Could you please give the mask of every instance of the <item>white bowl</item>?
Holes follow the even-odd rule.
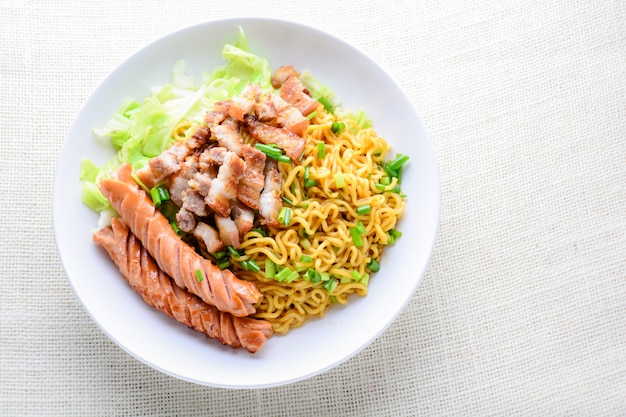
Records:
[[[292,383],[319,374],[336,366],[359,352],[377,338],[397,317],[413,296],[423,276],[433,249],[438,228],[440,203],[439,177],[433,150],[423,125],[412,104],[384,70],[364,54],[342,40],[314,28],[291,22],[261,18],[241,18],[207,22],[180,30],[151,43],[128,58],[103,81],[84,104],[70,128],[58,160],[53,193],[53,223],[59,255],[70,283],[87,312],[104,333],[124,350],[139,360],[171,376],[207,386],[234,388],[260,388]],[[91,241],[91,236],[99,217],[81,203],[79,171],[80,160],[86,157],[101,165],[113,155],[112,147],[94,140],[91,131],[93,127],[102,127],[122,101],[128,97],[139,100],[148,95],[150,87],[169,82],[172,67],[180,59],[187,60],[187,71],[198,76],[224,63],[221,54],[223,44],[236,41],[239,25],[243,28],[248,38],[250,51],[268,59],[273,70],[282,65],[292,65],[301,70],[308,70],[320,81],[333,89],[343,108],[364,111],[373,121],[376,132],[392,145],[391,156],[398,152],[410,155],[410,161],[403,173],[403,191],[408,195],[405,214],[398,227],[404,234],[396,244],[387,248],[383,254],[380,272],[372,276],[367,297],[353,296],[347,306],[334,306],[323,319],[313,319],[284,336],[276,335],[269,339],[262,350],[253,355],[242,349],[234,350],[189,329],[145,304],[123,279],[104,251]]]

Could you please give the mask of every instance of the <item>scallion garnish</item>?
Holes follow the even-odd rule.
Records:
[[[330,278],[329,280],[322,283],[322,287],[330,294],[332,294],[336,288],[339,282],[338,280],[334,278]]]
[[[361,278],[360,282],[364,285],[367,286],[369,282],[370,276],[369,274],[365,273]]]
[[[350,230],[351,235],[353,242],[353,244],[357,247],[361,247],[363,246],[363,242],[361,234],[358,228],[356,227],[351,227]]]
[[[282,155],[282,150],[278,148],[275,144],[269,144],[257,143],[253,146],[257,149],[269,156],[271,155],[276,156]]]
[[[215,259],[219,261],[220,260],[224,258],[228,255],[228,252],[226,251],[221,251],[219,252],[215,252],[210,254],[215,258]]]
[[[318,113],[316,109],[315,111],[312,112],[306,116],[308,120],[312,120],[315,116],[317,116]]]
[[[278,221],[286,226],[289,226],[290,222],[291,213],[291,209],[287,207],[282,207],[278,215]]]
[[[320,142],[318,142],[317,145],[317,151],[318,159],[323,159],[326,155],[326,146],[324,143]]]
[[[296,271],[292,271],[284,280],[285,282],[290,283],[292,282],[299,277],[299,273]]]
[[[315,269],[309,268],[304,275],[306,279],[310,280],[312,282],[316,283],[321,281],[321,274],[317,271]]]
[[[305,263],[309,263],[313,262],[313,258],[309,256],[305,255],[302,255],[300,259],[301,262]]]
[[[228,246],[227,248],[229,252],[233,258],[238,259],[242,254],[236,249],[232,246]]]
[[[155,206],[155,207],[159,207],[166,201],[170,200],[170,195],[167,189],[162,185],[157,185],[150,190],[150,195]]]
[[[286,197],[285,196],[281,196],[281,199],[288,204],[294,207],[295,207],[295,203],[290,200]]]
[[[334,114],[334,108],[330,102],[324,97],[320,97],[319,99],[318,97],[318,102],[320,102],[322,104],[326,111],[332,114]]]
[[[198,282],[202,282],[204,278],[201,270],[200,269],[196,269],[198,270],[195,270],[195,275]]]
[[[254,272],[258,272],[260,271],[260,267],[253,259],[249,259],[242,262],[242,267],[243,265],[244,269],[253,271]]]
[[[342,122],[333,122],[331,126],[332,133],[339,134],[343,132],[345,128],[345,124]]]
[[[367,204],[357,207],[356,212],[357,210],[357,214],[362,215],[369,214],[371,211],[371,206],[368,204]]]
[[[217,267],[221,270],[225,269],[231,266],[231,264],[228,258],[223,258],[217,263]]]
[[[313,186],[317,186],[318,184],[317,180],[311,179],[310,176],[310,166],[306,165],[304,172],[304,177],[303,184],[305,188],[308,188]]]
[[[372,272],[378,272],[380,269],[380,264],[374,259],[373,259],[365,266]]]
[[[274,278],[276,275],[276,266],[273,261],[269,260],[271,259],[266,259],[265,262],[265,269],[264,273],[266,278]]]
[[[281,149],[274,144],[267,144],[257,143],[253,146],[259,150],[263,152],[268,158],[278,161],[278,162],[291,163],[291,158],[288,156],[283,154]]]
[[[357,230],[363,235],[367,234],[366,233],[366,231],[365,227],[361,221],[357,221],[356,226]]]
[[[358,271],[356,270],[352,270],[351,273],[351,275],[354,281],[358,281],[362,278]]]
[[[409,155],[397,154],[395,159],[392,161],[386,164],[386,166],[396,172],[403,167],[403,166],[409,159]]]
[[[399,238],[403,235],[402,234],[400,231],[393,229],[388,232],[388,245],[394,244],[398,238]]]
[[[337,188],[341,188],[345,187],[346,184],[344,175],[340,172],[339,172],[335,174],[334,177],[335,184]]]
[[[181,236],[183,233],[177,225],[178,224],[174,221],[169,223],[171,224],[170,225],[177,235]]]
[[[386,163],[383,168],[384,170],[390,177],[398,179],[398,182],[401,182],[402,176],[402,167],[409,161],[409,155],[397,154],[395,159]]]
[[[275,275],[275,279],[279,281],[282,281],[286,279],[286,277],[290,275],[293,271],[290,269],[286,267],[282,269],[277,273]]]

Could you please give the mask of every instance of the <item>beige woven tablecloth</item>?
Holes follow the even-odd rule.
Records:
[[[626,2],[622,0],[481,0],[256,2],[156,1],[38,1],[0,0],[0,251],[0,415],[303,416],[513,415],[536,416],[626,416]],[[366,350],[327,373],[284,387],[243,391],[208,388],[177,380],[138,362],[110,341],[89,318],[72,291],[57,256],[51,222],[51,189],[57,156],[73,118],[88,95],[117,64],[149,41],[193,23],[238,15],[275,17],[303,22],[344,38],[372,57],[398,81],[422,116],[438,156],[442,185],[441,228],[432,261],[418,292],[396,322]]]

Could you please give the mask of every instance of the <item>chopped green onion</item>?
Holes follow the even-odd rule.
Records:
[[[367,204],[357,207],[357,214],[362,215],[369,214],[371,211],[371,206],[368,204]]]
[[[317,180],[315,180],[308,179],[304,181],[303,184],[305,188],[308,188],[319,185]]]
[[[369,282],[370,276],[369,274],[365,273],[362,277],[360,281],[363,285],[367,286]]]
[[[334,175],[334,180],[337,188],[341,188],[345,187],[346,184],[344,175],[340,172],[339,172]]]
[[[391,183],[391,178],[389,177],[382,177],[380,180],[380,184],[385,185],[390,185]]]
[[[210,254],[217,260],[220,260],[228,255],[228,252],[226,251],[221,251],[219,252],[215,252]]]
[[[322,282],[322,287],[330,294],[332,294],[336,288],[339,282],[336,278],[332,278],[327,281]]]
[[[330,274],[327,272],[320,272],[320,277],[321,281],[328,281],[330,278]]]
[[[387,164],[386,166],[391,169],[397,172],[397,171],[401,169],[406,162],[408,162],[410,156],[401,154],[397,154],[396,159],[388,163]]]
[[[323,159],[326,155],[326,146],[324,143],[320,142],[318,142],[317,145],[318,159]]]
[[[339,134],[343,132],[345,128],[345,124],[342,122],[333,122],[331,126],[332,133]]]
[[[279,272],[275,274],[275,279],[279,280],[277,281],[282,281],[286,279],[293,271],[290,269],[286,267],[284,268],[282,268]]]
[[[299,273],[296,271],[292,271],[284,280],[285,282],[290,283],[292,282],[299,277]]]
[[[387,165],[383,168],[389,177],[396,178],[398,177],[398,172]]]
[[[326,111],[332,114],[334,113],[334,108],[330,102],[324,97],[320,97],[319,99],[318,97],[318,102],[320,102],[322,104]]]
[[[232,246],[228,246],[227,248],[233,258],[238,259],[242,254],[238,251]]]
[[[254,272],[258,272],[260,271],[260,267],[253,259],[249,259],[242,262],[242,267],[243,265],[244,269],[253,271]]]
[[[287,207],[282,207],[279,213],[278,217],[278,221],[286,226],[290,225],[291,209]]]
[[[359,229],[355,227],[351,227],[350,230],[351,235],[353,242],[353,244],[357,247],[362,247],[363,245],[363,241]]]
[[[317,180],[310,179],[310,166],[306,165],[304,172],[304,179],[303,184],[305,188],[307,188],[313,186],[317,186],[318,184]]]
[[[358,271],[356,270],[352,270],[351,273],[351,275],[354,281],[358,281],[362,278]]]
[[[311,242],[307,239],[302,239],[300,242],[301,246],[305,249],[308,249],[312,247]]]
[[[281,162],[291,164],[291,158],[286,155],[281,155],[279,156],[274,158],[270,156],[270,158],[277,160],[279,162]]]
[[[196,278],[198,282],[202,282],[204,278],[201,270],[200,269],[196,269],[195,272]]]
[[[330,296],[329,298],[332,303],[336,303],[338,302],[336,297],[334,296]]]
[[[308,120],[312,120],[315,116],[317,116],[318,113],[316,109],[315,111],[312,112],[306,116]]]
[[[282,155],[282,150],[278,148],[275,144],[267,144],[257,143],[253,146],[257,149],[269,156],[271,155],[276,156]]]
[[[276,264],[269,259],[265,259],[265,270],[264,274],[266,278],[274,278],[276,274]]]
[[[300,259],[300,261],[305,263],[309,263],[313,262],[313,258],[309,256],[305,255],[302,255]]]
[[[309,268],[304,277],[312,282],[316,283],[321,281],[321,274],[317,271],[315,269]]]
[[[393,229],[388,232],[388,238],[389,236],[388,243],[389,245],[394,244],[398,238],[399,238],[403,235],[402,234],[400,231]]]
[[[373,259],[365,266],[372,272],[378,272],[380,269],[380,264],[374,259]]]
[[[228,258],[226,258],[221,260],[217,263],[217,267],[221,270],[228,268],[231,264]]]
[[[294,207],[297,205],[294,203],[286,197],[285,196],[281,196],[281,199],[288,204]]]
[[[357,230],[359,231],[361,235],[365,235],[367,233],[365,227],[361,221],[357,221],[356,226]]]
[[[291,158],[288,156],[283,154],[281,149],[274,144],[267,144],[257,143],[253,146],[259,150],[263,152],[268,158],[278,161],[278,162],[291,163]]]
[[[155,207],[159,207],[166,201],[170,200],[170,196],[168,191],[163,185],[159,185],[154,187],[150,190],[150,194]]]
[[[177,235],[181,236],[183,233],[177,225],[178,224],[174,221],[169,223],[171,224],[170,225]]]

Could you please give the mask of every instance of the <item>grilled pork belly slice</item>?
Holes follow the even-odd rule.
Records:
[[[240,239],[249,231],[253,228],[254,222],[254,212],[243,204],[239,202],[235,202],[231,204],[231,215],[238,231]]]
[[[199,240],[203,243],[206,250],[211,253],[217,252],[224,248],[224,244],[220,239],[218,232],[215,228],[203,222],[199,222],[193,230],[193,235]]]
[[[246,144],[242,148],[242,155],[244,162],[244,172],[238,185],[237,194],[237,199],[252,209],[259,210],[259,200],[261,192],[264,186],[264,171],[266,159],[266,155],[259,150]]]
[[[180,322],[186,326],[204,334],[208,337],[219,341],[223,344],[236,348],[242,347],[253,353],[261,349],[267,338],[272,335],[271,324],[264,320],[258,320],[246,317],[239,318],[228,313],[222,312],[174,284],[170,278],[160,269],[155,261],[125,225],[117,219],[112,219],[112,226],[101,229],[93,235],[93,240],[105,249],[120,271],[122,276],[130,285],[133,290],[140,294],[146,303]]]
[[[287,102],[291,104],[299,110],[303,116],[307,116],[318,108],[319,102],[312,98],[308,93],[308,91],[300,80],[298,76],[291,75],[283,82],[280,91],[280,96]]]
[[[298,161],[304,150],[306,144],[305,140],[287,129],[283,127],[276,127],[260,121],[256,116],[246,115],[245,122],[248,127],[249,133],[257,140],[265,144],[274,144],[285,152],[294,162]]]
[[[282,85],[288,77],[292,76],[299,77],[299,73],[291,64],[286,66],[282,66],[277,69],[272,76],[271,81],[272,86],[276,89],[280,89]]]
[[[211,182],[211,186],[205,200],[208,206],[214,211],[222,216],[227,217],[230,215],[230,201],[237,199],[237,191],[239,182],[243,175],[245,166],[243,160],[237,156],[234,152],[226,151],[224,156],[222,165],[220,165],[217,177]]]
[[[222,270],[198,254],[178,236],[164,216],[157,210],[148,196],[134,181],[131,176],[132,170],[130,164],[126,163],[121,165],[114,177],[101,180],[99,184],[100,190],[120,216],[122,220],[139,239],[156,261],[160,268],[173,279],[177,285],[200,297],[207,303],[215,306],[220,310],[241,317],[255,313],[255,304],[261,299],[261,293],[254,283],[238,279],[230,270]],[[203,279],[196,278],[199,273]]]
[[[183,142],[176,142],[166,150],[159,155],[151,159],[148,164],[136,172],[137,178],[149,189],[153,187],[170,175],[178,171],[181,167],[181,163],[185,158],[203,145],[208,139],[210,135],[210,130],[205,126],[201,125],[196,128],[192,137]]]
[[[262,96],[259,101],[255,106],[255,113],[260,121],[273,124],[278,124],[299,136],[302,137],[309,125],[309,120],[295,107],[288,103],[281,97],[275,94],[269,93]]]
[[[271,159],[267,161],[265,169],[265,186],[260,196],[259,207],[259,214],[261,215],[263,223],[273,227],[279,227],[278,216],[282,207],[281,194],[282,177],[278,169],[277,162]]]

